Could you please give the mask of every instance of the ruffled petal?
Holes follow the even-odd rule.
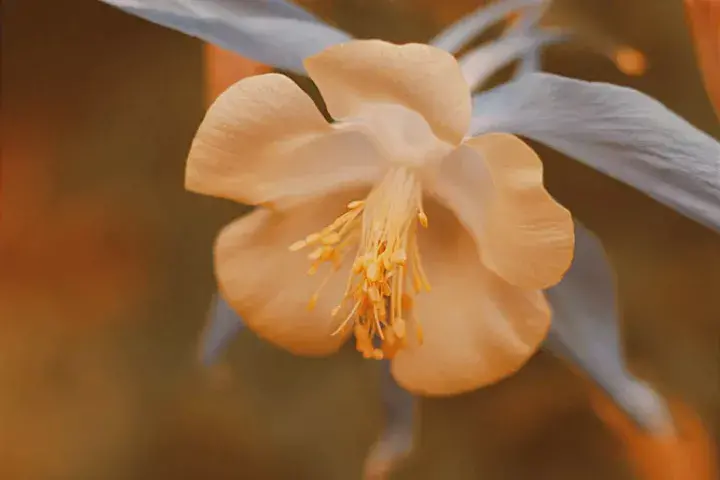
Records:
[[[554,200],[544,188],[541,161],[534,151],[518,138],[507,134],[489,134],[469,140],[443,162],[436,180],[431,186],[432,192],[455,213],[476,240],[482,261],[486,266],[511,284],[530,289],[543,289],[558,283],[572,262],[574,238],[572,217],[568,211]]]
[[[468,131],[471,111],[470,91],[454,57],[441,49],[422,44],[409,44],[401,46],[378,40],[358,40],[328,48],[322,52],[305,60],[305,66],[311,77],[318,86],[332,116],[337,119],[361,117],[363,109],[372,104],[396,104],[418,113],[423,117],[438,138],[451,144],[459,144]]]
[[[344,334],[332,335],[343,319],[332,317],[331,312],[342,298],[352,262],[352,251],[337,271],[326,265],[312,277],[306,274],[310,265],[305,251],[291,252],[288,246],[331,223],[337,216],[343,213],[348,202],[364,196],[365,192],[356,196],[351,193],[344,192],[294,206],[288,210],[275,212],[260,208],[229,225],[220,234],[215,245],[215,268],[220,291],[228,303],[257,335],[295,354],[314,356],[326,355],[337,350],[345,340]],[[308,309],[309,301],[327,275],[331,274],[312,311]]]
[[[657,101],[635,90],[614,85],[582,81],[536,72],[476,96],[472,133],[505,132],[524,136],[545,144],[589,166],[629,185],[671,208],[715,230],[720,232],[720,142],[694,127]]]
[[[365,134],[348,128],[338,129],[326,122],[311,99],[288,77],[277,74],[265,74],[241,80],[221,95],[210,108],[197,133],[190,150],[186,171],[186,188],[199,193],[226,198],[249,204],[265,204],[290,197],[315,196],[347,186],[370,184],[381,172],[380,158]]]
[[[472,390],[496,382],[520,369],[538,349],[550,326],[550,310],[541,291],[522,289],[509,284],[482,266],[472,239],[450,212],[429,202],[426,208],[430,223],[429,228],[421,232],[419,247],[428,279],[432,286],[432,291],[417,295],[410,323],[412,328],[413,317],[421,324],[424,338],[422,345],[411,345],[399,352],[393,362],[392,371],[399,384],[413,393],[425,395],[452,395]],[[408,339],[414,339],[409,328]]]

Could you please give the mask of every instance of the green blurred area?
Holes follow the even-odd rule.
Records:
[[[225,364],[206,372],[195,365],[195,345],[213,289],[211,247],[217,229],[242,212],[242,207],[183,191],[184,156],[204,110],[201,42],[131,17],[93,0],[7,0],[2,17],[2,215],[0,226],[0,478],[9,480],[358,479],[365,454],[381,428],[376,365],[348,351],[324,360],[299,359],[274,349],[245,332],[231,347]],[[628,355],[635,369],[663,391],[694,406],[716,435],[720,437],[720,237],[623,185],[541,147],[550,191],[604,240],[618,271]],[[560,362],[541,352],[516,376],[479,392],[450,399],[423,401],[418,448],[397,479],[631,479],[618,444],[590,410],[582,384]],[[673,110],[717,137],[720,131],[701,86],[679,0],[558,0],[548,21],[579,23],[589,35],[605,35],[647,53],[651,67],[644,77],[626,78],[606,59],[577,46],[557,46],[546,55],[548,70],[570,76],[630,85],[658,98]],[[304,4],[352,33],[398,41],[425,40],[446,23],[472,9],[476,1],[306,0]]]

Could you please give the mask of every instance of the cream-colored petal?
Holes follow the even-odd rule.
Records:
[[[293,353],[314,356],[325,355],[336,351],[347,337],[343,335],[330,336],[344,319],[333,319],[330,311],[341,301],[355,252],[351,251],[338,271],[333,273],[319,296],[315,308],[310,311],[306,306],[321,282],[333,268],[325,264],[313,277],[306,274],[310,266],[306,251],[289,252],[290,245],[329,224],[344,211],[348,201],[364,198],[366,191],[355,195],[345,192],[324,197],[281,211],[270,211],[262,207],[229,225],[220,234],[215,245],[215,269],[220,291],[228,303],[242,318],[250,329],[263,338]]]
[[[415,300],[414,314],[422,326],[424,340],[421,346],[412,345],[398,353],[392,365],[393,374],[400,385],[414,393],[425,395],[451,395],[469,391],[496,382],[520,369],[538,349],[550,326],[550,310],[542,292],[535,290],[526,290],[510,285],[482,266],[472,238],[448,210],[430,205],[426,207],[430,227],[420,236],[420,248],[427,275],[432,287],[431,292],[418,294]]]
[[[186,188],[196,192],[230,199],[249,204],[265,204],[283,199],[308,195],[318,195],[344,187],[368,184],[379,175],[381,170],[380,157],[364,133],[347,128],[340,129],[328,123],[317,109],[312,100],[287,76],[276,74],[267,74],[243,79],[224,92],[209,109],[193,141],[186,167]]]
[[[543,289],[558,283],[571,264],[574,246],[574,232],[571,214],[551,197],[544,187],[542,162],[534,151],[517,137],[507,134],[488,134],[468,140],[441,164],[438,176],[430,187],[434,194],[454,212],[476,240],[484,264],[511,284],[530,289]]]
[[[365,104],[356,118],[346,119],[336,125],[361,131],[366,134],[382,157],[390,164],[406,166],[420,169],[435,165],[452,152],[457,146],[439,139],[431,129],[427,122],[420,114],[401,105],[388,103],[382,104]]]
[[[305,60],[305,66],[310,76],[317,85],[332,116],[337,119],[361,116],[364,105],[386,103],[401,105],[422,115],[438,138],[446,142],[456,145],[460,143],[468,131],[471,114],[470,90],[454,57],[449,53],[432,46],[419,44],[396,45],[379,40],[357,40],[329,48]]]

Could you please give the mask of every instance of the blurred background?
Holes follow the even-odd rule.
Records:
[[[0,218],[0,476],[3,480],[358,479],[366,452],[381,429],[377,366],[348,351],[324,360],[297,359],[262,342],[247,331],[238,337],[219,367],[205,371],[195,364],[195,347],[214,287],[211,265],[212,243],[218,228],[244,212],[244,207],[183,191],[184,156],[209,100],[230,82],[266,68],[210,48],[200,42],[124,14],[94,0],[6,0],[2,2],[2,198]],[[633,370],[668,395],[693,408],[716,438],[720,435],[720,237],[636,192],[548,149],[538,148],[545,161],[550,191],[603,239],[617,268],[627,350]],[[541,351],[518,375],[475,393],[444,400],[424,400],[417,451],[395,477],[402,479],[633,479],[620,443],[590,409],[586,387],[565,365]],[[578,78],[626,84],[650,94],[716,138],[720,130],[701,85],[680,0],[556,0],[547,22],[575,26],[599,45],[630,45],[645,53],[649,67],[643,76],[624,76],[608,58],[575,44],[552,47],[545,56],[546,70]],[[305,0],[302,5],[357,36],[420,42],[480,4],[477,0]]]

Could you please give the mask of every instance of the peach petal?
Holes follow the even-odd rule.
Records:
[[[186,168],[186,188],[195,192],[229,199],[250,204],[265,204],[282,199],[321,195],[344,187],[370,184],[380,173],[380,159],[365,134],[348,128],[339,129],[326,122],[311,99],[287,76],[276,74],[265,74],[240,80],[221,95],[210,108],[201,124],[191,147]]]
[[[285,211],[271,211],[262,207],[229,225],[220,234],[215,245],[215,265],[219,288],[227,302],[256,334],[282,348],[299,355],[320,356],[335,352],[345,341],[346,335],[331,335],[343,319],[332,317],[331,312],[342,298],[355,251],[350,249],[340,269],[336,271],[326,264],[313,277],[306,274],[310,265],[305,251],[290,252],[288,246],[331,223],[336,217],[344,212],[348,201],[365,197],[362,193],[357,196],[348,191],[296,205]],[[319,295],[316,306],[308,311],[308,302],[327,274],[331,277]]]
[[[361,116],[363,108],[370,104],[394,104],[403,106],[420,114],[441,140],[456,145],[460,143],[468,130],[471,114],[471,103],[470,90],[454,57],[446,51],[427,45],[415,44],[397,45],[379,40],[357,40],[329,48],[305,60],[306,69],[319,88],[332,116],[337,119]]]
[[[400,385],[414,393],[425,395],[452,395],[472,390],[496,382],[520,369],[535,353],[544,339],[550,326],[550,309],[541,291],[522,289],[509,284],[485,268],[480,261],[474,242],[449,211],[430,203],[426,208],[430,226],[420,237],[420,249],[425,269],[432,288],[430,292],[418,294],[415,300],[414,314],[422,327],[424,340],[422,345],[413,345],[399,352],[392,365],[393,374]]]
[[[485,266],[513,285],[530,289],[545,289],[559,282],[572,262],[574,246],[574,230],[571,213],[552,198],[543,185],[542,162],[532,149],[517,137],[507,134],[488,134],[468,140],[442,163],[438,176],[431,188],[434,194],[453,211],[475,239]]]

